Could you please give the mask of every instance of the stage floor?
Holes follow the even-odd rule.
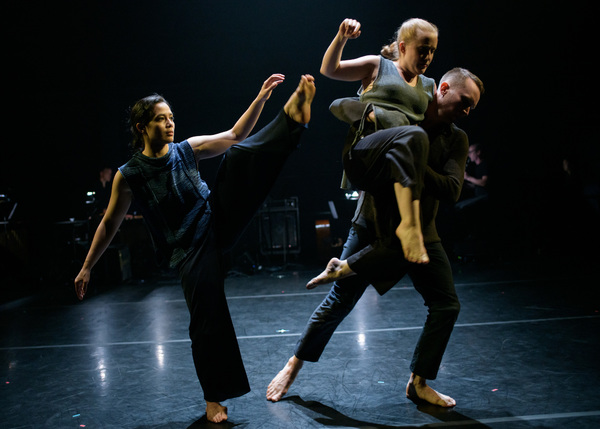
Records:
[[[0,315],[0,352],[2,392],[0,400],[1,428],[188,428],[217,427],[262,428],[396,428],[430,427],[507,428],[600,428],[600,304],[598,298],[598,278],[590,274],[557,274],[552,268],[525,270],[497,263],[489,266],[472,263],[453,267],[462,309],[437,379],[431,386],[456,398],[457,406],[450,410],[416,405],[404,397],[411,355],[427,311],[407,277],[382,298],[370,287],[349,317],[342,323],[318,363],[306,363],[285,399],[275,404],[264,399],[267,385],[293,353],[294,346],[310,314],[327,293],[327,286],[309,292],[303,285],[319,270],[298,266],[263,271],[252,276],[230,275],[226,282],[227,296],[252,389],[248,395],[224,402],[229,410],[229,422],[218,425],[206,423],[201,390],[195,374],[188,337],[188,313],[177,280],[167,277],[121,285],[91,296],[84,301],[28,300],[3,306]]]

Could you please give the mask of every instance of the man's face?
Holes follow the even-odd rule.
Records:
[[[448,123],[454,122],[461,118],[469,115],[470,111],[476,107],[480,98],[480,93],[479,89],[473,80],[467,79],[463,85],[457,85],[446,82],[442,82],[439,89],[438,100],[438,114],[441,120]]]

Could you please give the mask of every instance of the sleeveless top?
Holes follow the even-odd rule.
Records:
[[[207,184],[200,177],[192,148],[187,141],[175,144],[170,143],[167,155],[157,158],[147,157],[140,152],[136,153],[125,165],[121,166],[119,170],[132,190],[135,199],[149,228],[156,247],[168,258],[170,267],[174,268],[195,248],[201,243],[209,226],[211,213],[208,199],[210,194]]]
[[[393,61],[380,56],[380,64],[377,76],[367,91],[361,86],[356,97],[348,97],[335,100],[330,107],[331,112],[339,119],[348,123],[352,124],[363,119],[372,109],[375,113],[376,123],[376,129],[383,129],[398,126],[414,124],[422,121],[429,102],[433,99],[435,84],[435,80],[422,75],[418,76],[417,83],[414,87],[410,86],[399,73]]]
[[[330,111],[339,119],[352,125],[351,130],[342,153],[347,153],[362,136],[375,131],[399,126],[415,124],[422,121],[426,110],[434,95],[435,80],[422,75],[418,76],[417,83],[414,87],[410,86],[400,74],[393,61],[381,56],[377,76],[368,90],[360,87],[356,97],[348,97],[335,100],[330,106]],[[341,188],[346,189],[352,188],[344,172],[342,179]],[[373,110],[375,115],[375,125],[367,120],[368,114]]]

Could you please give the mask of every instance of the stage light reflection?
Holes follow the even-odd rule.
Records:
[[[357,337],[357,342],[362,346],[364,346],[366,341],[366,337],[364,333],[359,333]]]
[[[98,347],[93,355],[93,357],[97,362],[96,368],[95,368],[98,373],[98,377],[100,384],[102,388],[108,388],[108,372],[106,354],[105,356],[106,351],[105,347]]]
[[[157,344],[155,352],[158,364],[159,369],[164,369],[165,363],[165,355],[164,346],[161,344]]]

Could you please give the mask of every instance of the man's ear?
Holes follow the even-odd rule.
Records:
[[[440,85],[440,92],[442,95],[446,95],[450,88],[450,86],[448,82],[442,82]]]

